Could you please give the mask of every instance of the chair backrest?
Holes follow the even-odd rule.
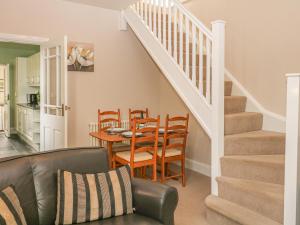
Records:
[[[145,110],[135,110],[129,109],[129,120],[130,126],[132,129],[132,125],[133,119],[138,118],[136,119],[141,119],[148,118],[149,116],[149,111],[147,107]]]
[[[169,114],[166,117],[165,125],[164,140],[162,152],[162,157],[165,157],[165,152],[169,149],[174,149],[174,148],[182,151],[182,154],[185,154],[185,150],[186,146],[188,132],[189,114],[185,116],[178,116],[170,117]]]
[[[121,127],[121,116],[120,109],[116,110],[118,111],[102,111],[98,110],[98,129],[99,131],[106,130],[109,128],[114,127]]]
[[[160,123],[160,117],[158,116],[157,118],[133,119],[132,135],[131,148],[131,156],[130,163],[134,163],[134,154],[140,152],[149,152],[153,153],[153,158],[151,159],[155,160],[156,159],[158,140],[159,129]],[[143,135],[139,137],[135,135],[137,134],[135,133],[142,133]]]

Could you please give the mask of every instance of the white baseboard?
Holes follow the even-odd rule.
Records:
[[[247,97],[247,102],[246,111],[259,112],[263,114],[264,118],[263,125],[263,129],[273,131],[281,132],[285,132],[285,125],[286,119],[285,117],[270,111],[265,108],[262,104],[258,102],[256,98],[252,95],[246,89],[229,71],[225,69],[225,74],[228,79],[233,82],[232,94],[235,95],[242,95]]]
[[[191,159],[186,158],[186,168],[199,173],[209,177],[211,176],[211,166],[208,164],[201,163]]]

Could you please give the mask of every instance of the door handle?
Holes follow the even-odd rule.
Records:
[[[67,111],[71,109],[72,108],[64,104],[62,104],[62,116],[65,116],[65,111]]]
[[[71,110],[71,107],[70,107],[66,105],[64,105],[64,108],[66,111]]]

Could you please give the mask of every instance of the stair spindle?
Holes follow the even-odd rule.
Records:
[[[154,0],[153,15],[153,31],[155,35],[156,38],[157,36],[157,10],[158,0]]]
[[[205,94],[203,92],[203,85],[204,81],[203,76],[203,55],[204,43],[203,38],[204,40],[203,34],[199,29],[199,87],[198,87],[201,94],[201,95]]]
[[[171,1],[169,0],[168,3],[168,51],[171,56],[172,54],[172,14]]]
[[[177,42],[177,8],[176,6],[172,7],[174,8],[174,13],[173,11],[174,17],[174,53],[173,55],[176,62],[177,63],[178,63],[177,48],[178,43]]]
[[[206,98],[208,103],[211,103],[211,90],[210,92],[211,86],[211,44],[209,39],[207,37],[206,39]]]
[[[189,72],[190,74],[189,65],[190,67],[189,62],[189,24],[190,26],[189,21],[189,20],[186,16],[185,19],[185,23],[186,41],[185,39],[186,47],[185,51],[186,63],[186,68],[185,73],[186,71],[186,76],[188,77],[190,76]]]
[[[196,53],[197,55],[196,50],[196,28],[194,24],[192,24],[192,82],[196,87]]]
[[[166,39],[167,41],[166,32],[166,22],[167,24],[166,19],[166,1],[163,1],[163,45],[166,49]]]
[[[179,60],[180,62],[180,66],[182,70],[183,68],[183,15],[180,11],[179,13],[179,23],[180,35],[179,40],[180,38],[179,42],[180,54]]]

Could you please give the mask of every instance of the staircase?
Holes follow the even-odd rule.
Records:
[[[232,96],[232,81],[224,81],[224,23],[220,21],[212,22],[212,30],[207,28],[196,18],[177,0],[140,0],[125,11],[123,16],[161,70],[211,139],[212,147],[212,195],[207,197],[206,201],[208,222],[212,225],[277,225],[283,223],[283,200],[284,166],[285,134],[262,130],[263,114],[255,112],[245,112],[247,100],[245,96]]]
[[[262,130],[263,118],[262,113],[250,112],[245,112],[247,98],[243,96],[231,96],[231,93],[227,92],[225,98],[225,132],[224,155],[221,159],[221,176],[217,177],[218,187],[218,196],[213,195],[206,197],[207,215],[207,220],[212,225],[276,225],[283,224],[284,190],[284,164],[285,142],[285,134],[269,131]]]

